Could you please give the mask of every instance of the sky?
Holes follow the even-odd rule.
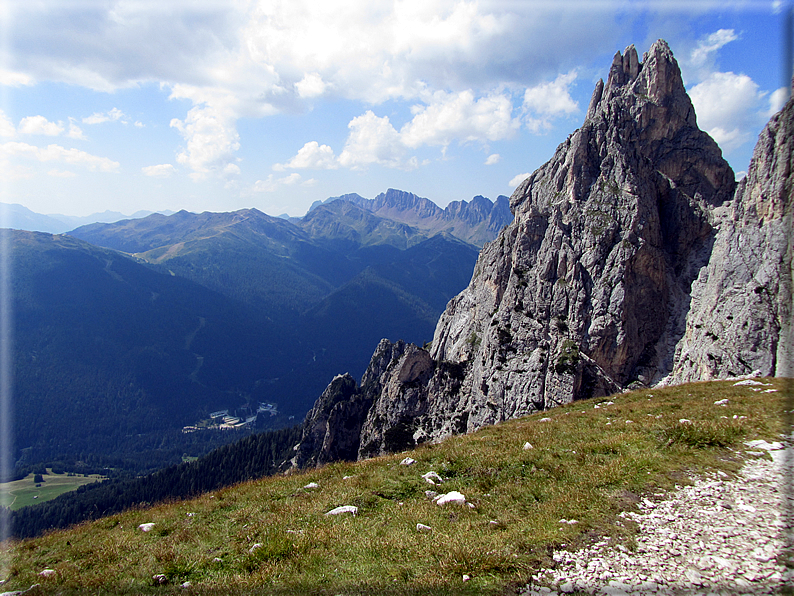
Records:
[[[776,1],[483,0],[0,0],[0,203],[16,203],[43,214],[87,215],[108,210],[131,214],[140,210],[229,211],[253,207],[272,215],[303,215],[314,201],[352,192],[371,198],[391,187],[412,192],[445,206],[451,201],[511,194],[523,178],[550,159],[558,145],[582,123],[595,83],[606,76],[615,53],[634,43],[641,56],[657,38],[666,39],[678,61],[701,128],[710,133],[739,177],[747,169],[759,131],[788,98],[790,72],[783,65],[787,3]]]

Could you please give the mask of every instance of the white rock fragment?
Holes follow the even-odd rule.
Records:
[[[533,447],[529,442],[525,442],[523,446],[523,450],[529,450],[533,449]]]
[[[466,504],[465,496],[461,493],[457,491],[452,491],[445,494],[440,495],[436,497],[435,501],[437,505],[442,506],[448,503]]]
[[[465,582],[469,581],[471,579],[469,575],[468,574],[464,574],[462,577],[462,581]]]
[[[166,575],[164,574],[156,574],[152,576],[153,582],[156,584],[163,584],[167,583],[168,580]]]
[[[747,386],[764,385],[760,381],[756,381],[752,379],[745,379],[745,380],[734,383],[734,386]]]
[[[152,530],[154,528],[155,524],[156,523],[150,522],[148,523],[143,523],[138,526],[139,529],[144,532],[148,532]]]
[[[726,397],[725,399],[719,400],[714,402],[714,405],[725,406],[729,403],[729,401]]]
[[[354,478],[354,476],[346,475],[348,476],[343,476],[343,480],[346,480]]]
[[[688,419],[682,418],[683,419],[679,419],[679,423],[682,424],[691,424],[692,422],[692,421]]]
[[[355,506],[346,505],[348,506],[340,506],[333,509],[325,513],[326,516],[331,515],[337,515],[345,513],[350,513],[357,516],[358,508]]]
[[[547,417],[545,418],[540,419],[540,422],[549,422],[553,419]]]
[[[410,457],[405,457],[400,463],[400,465],[404,466],[408,466],[412,465],[416,463],[416,460]]]
[[[441,484],[443,480],[435,471],[431,471],[422,475],[422,478],[427,482],[432,485]]]
[[[309,483],[302,488],[306,489],[312,489],[319,488],[319,485],[315,482],[311,482]]]
[[[769,451],[773,451],[783,449],[784,445],[779,442],[769,443],[764,440],[752,440],[754,441],[745,442],[745,445],[751,448],[756,449],[761,449]]]
[[[56,575],[56,571],[53,569],[49,569],[49,568],[41,571],[38,575],[42,577],[47,578],[53,577]]]
[[[432,528],[431,527],[421,523],[417,523],[416,526],[416,530],[419,532],[428,532],[432,530]]]
[[[261,543],[256,543],[250,547],[249,552],[249,553],[253,554],[255,551],[263,546]]]
[[[189,512],[185,515],[187,515],[187,517],[195,517],[197,514],[194,512]]]
[[[190,581],[186,581],[181,584],[180,585],[181,588],[188,589],[188,588],[192,587],[192,585]]]

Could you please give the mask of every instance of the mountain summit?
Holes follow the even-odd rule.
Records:
[[[345,419],[346,428],[359,428],[358,458],[402,449],[576,400],[683,378],[694,379],[712,356],[705,342],[720,333],[702,323],[727,290],[720,280],[731,280],[734,259],[745,249],[737,238],[743,221],[757,229],[762,218],[779,220],[790,207],[782,198],[771,208],[761,181],[769,177],[753,169],[734,200],[735,176],[713,139],[700,130],[678,66],[666,42],[658,40],[640,60],[634,45],[615,55],[606,83],[597,82],[583,125],[559,146],[553,158],[520,184],[509,201],[515,220],[481,251],[470,285],[450,302],[439,320],[429,351],[409,344],[380,342],[361,389],[341,392],[329,387],[305,422],[305,433],[314,433],[314,439],[298,449],[296,463],[318,461],[333,452],[334,423],[341,411],[366,413],[358,420]],[[749,373],[751,364],[767,364],[762,373],[772,373],[776,338],[754,341],[781,325],[771,283],[751,284],[749,268],[740,277],[760,306],[745,308],[739,327],[766,306],[775,313],[762,319],[754,336],[732,331],[722,351],[733,349],[746,356],[745,365],[709,368],[711,377]],[[791,148],[770,132],[755,167],[770,167],[779,162],[791,163]],[[790,265],[791,258],[782,229],[754,243],[768,247],[763,259]],[[717,237],[717,226],[729,219],[733,228]],[[790,266],[777,267],[787,274],[790,289]],[[785,186],[780,173],[776,188]],[[765,279],[775,269],[766,266]],[[675,355],[687,358],[684,367]]]

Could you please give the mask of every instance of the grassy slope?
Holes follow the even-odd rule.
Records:
[[[67,492],[74,490],[83,485],[99,481],[107,477],[99,475],[89,475],[69,476],[65,473],[59,474],[53,474],[48,468],[48,475],[43,476],[44,482],[37,488],[34,479],[34,474],[30,474],[23,479],[0,484],[0,501],[12,510],[16,510],[26,506],[33,505],[47,501]]]
[[[246,593],[257,589],[276,594],[320,594],[505,593],[511,585],[521,585],[540,564],[549,564],[552,547],[565,543],[571,547],[606,534],[632,548],[632,527],[619,524],[615,514],[631,505],[637,495],[666,490],[688,481],[687,473],[714,467],[733,474],[742,464],[743,441],[758,438],[776,441],[781,433],[786,381],[769,380],[780,392],[766,393],[724,381],[642,391],[576,403],[411,451],[418,463],[400,467],[401,454],[355,463],[342,463],[291,476],[269,478],[210,493],[194,500],[135,510],[13,545],[9,579],[3,590],[24,589],[39,582],[42,592],[74,593],[90,588],[96,593],[183,593],[178,584],[189,579],[192,593]],[[473,506],[437,506],[424,495],[427,489],[462,492]],[[339,505],[357,505],[359,515],[327,516],[323,513]],[[433,469],[447,480],[439,487],[428,486],[420,475]],[[152,576],[164,573],[169,583],[154,587]],[[137,527],[144,522],[155,522],[154,530],[145,534]],[[50,579],[36,575],[46,567],[57,571]],[[417,522],[432,527],[430,532],[416,532]],[[561,518],[579,520],[575,525],[558,523]],[[308,482],[318,482],[319,489],[303,489]],[[727,407],[713,404],[728,397]]]

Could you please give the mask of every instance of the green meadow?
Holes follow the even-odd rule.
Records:
[[[734,476],[747,457],[768,457],[767,453],[748,453],[744,443],[754,439],[779,440],[785,423],[787,380],[765,379],[757,386],[712,382],[646,390],[577,402],[405,452],[355,463],[339,463],[286,476],[264,478],[209,493],[194,499],[137,509],[11,544],[3,590],[25,590],[37,583],[36,594],[315,594],[319,595],[410,594],[514,594],[540,567],[551,565],[554,548],[572,549],[606,537],[632,551],[637,526],[617,515],[642,499],[691,482],[692,476],[713,469]],[[462,492],[467,503],[438,506],[425,492]],[[357,507],[357,514],[325,515],[343,504]],[[421,475],[434,470],[444,481],[432,486]],[[411,465],[400,465],[407,455],[416,461]]]
[[[23,479],[5,483],[0,483],[0,503],[14,510],[44,502],[53,499],[61,494],[75,490],[81,486],[105,479],[102,475],[68,475],[67,473],[55,474],[48,467],[47,474],[42,475],[44,482],[38,484],[34,480],[34,474],[30,474]]]

